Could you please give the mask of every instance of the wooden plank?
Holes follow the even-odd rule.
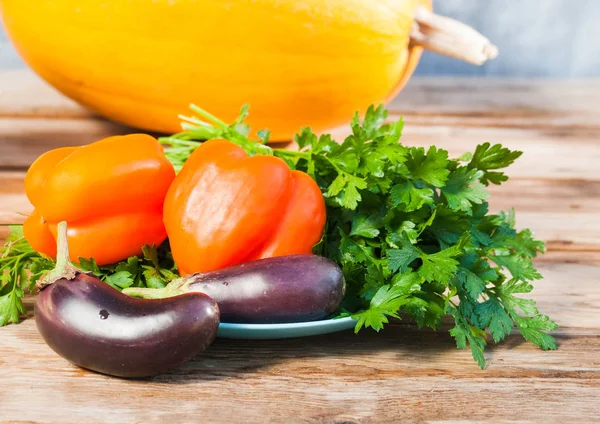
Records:
[[[13,224],[19,224],[23,222],[32,209],[32,207],[24,193],[24,182],[25,172],[19,171],[0,171],[0,225]],[[3,240],[7,233],[0,226],[0,240]]]
[[[596,263],[600,255],[596,254],[595,258],[596,264],[541,261],[536,259],[535,263],[537,268],[544,278],[534,283],[535,288],[530,297],[535,299],[542,313],[547,314],[562,327],[574,327],[600,330],[600,321],[598,317],[600,310],[600,290],[598,282],[600,278],[600,266]],[[577,253],[573,253],[571,257],[577,257]]]
[[[29,69],[21,69],[17,70],[0,70],[0,117],[14,117],[49,118],[55,119],[66,118],[81,118],[86,119],[94,117],[93,113],[63,95],[46,83]]]
[[[0,196],[11,194],[24,194],[24,179],[27,172],[21,171],[0,171]],[[3,202],[2,206],[6,206]]]
[[[600,169],[595,165],[600,159],[600,151],[597,147],[597,135],[591,136],[574,133],[567,131],[558,135],[533,129],[474,127],[429,126],[412,124],[408,115],[402,143],[407,145],[424,146],[436,145],[449,150],[452,157],[457,157],[466,152],[473,151],[477,145],[483,142],[500,143],[512,149],[518,149],[526,152],[509,170],[510,175],[516,177],[541,178],[558,178],[600,180]],[[56,147],[85,144],[111,135],[132,133],[138,131],[99,119],[68,119],[0,118],[0,168],[26,168],[42,153]],[[341,140],[347,133],[347,127],[333,131],[336,138]],[[582,161],[583,156],[588,160]]]
[[[514,207],[516,212],[518,228],[531,228],[538,237],[546,241],[549,250],[591,250],[600,251],[600,226],[597,222],[597,216],[600,216],[600,181],[560,179],[527,179],[513,178],[500,186],[490,186],[490,208],[491,212],[506,211]]]
[[[563,249],[565,250],[551,250],[535,259],[537,264],[546,263],[583,264],[592,265],[600,265],[600,252],[596,251],[591,251],[569,250]]]
[[[491,122],[500,126],[507,125],[537,128],[551,126],[597,129],[600,124],[600,106],[596,100],[600,95],[600,79],[592,78],[577,80],[549,80],[476,78],[444,77],[414,77],[407,86],[390,105],[391,110],[398,114],[419,116],[433,124],[456,122],[463,126],[465,120]],[[0,71],[0,117],[46,117],[87,118],[92,114],[71,100],[67,99],[28,69]]]
[[[515,421],[523,422],[570,421],[575,415],[580,422],[593,422],[600,412],[597,401],[600,394],[600,364],[597,357],[600,338],[577,330],[564,330],[557,334],[561,349],[543,353],[514,335],[487,353],[489,363],[487,371],[478,371],[468,352],[457,350],[447,332],[419,331],[404,325],[392,326],[378,334],[368,330],[355,335],[349,332],[310,338],[272,341],[240,341],[218,340],[200,357],[169,374],[146,381],[130,381],[106,377],[73,367],[50,350],[37,334],[33,319],[21,324],[0,329],[0,355],[3,371],[0,375],[2,418],[7,421],[80,423],[85,422],[179,422],[199,420],[203,422],[297,422],[325,423],[358,422],[362,423]],[[36,399],[24,407],[22,399]]]
[[[421,126],[406,124],[403,141],[406,145],[425,146],[435,145],[449,150],[452,157],[457,157],[466,152],[473,151],[477,145],[485,141],[501,143],[507,147],[524,151],[524,155],[509,168],[509,174],[514,177],[526,178],[573,179],[600,180],[600,170],[596,165],[600,160],[600,151],[597,147],[597,137],[563,136],[556,136],[540,133],[535,130],[508,128],[466,127],[456,128],[440,126]],[[101,119],[83,120],[79,119],[45,120],[25,118],[23,119],[0,119],[0,168],[26,168],[42,153],[56,147],[85,144],[111,135],[132,133],[136,130],[110,123]],[[334,132],[340,140],[347,132],[347,128]]]
[[[591,78],[575,80],[480,78],[442,77],[417,77],[412,79],[404,90],[390,103],[390,110],[397,114],[414,117],[415,123],[425,121],[431,125],[515,127],[554,132],[567,130],[582,133],[597,133],[600,127],[600,105],[597,100],[600,96],[600,78]]]
[[[58,147],[83,145],[113,135],[134,133],[138,131],[105,120],[101,118],[78,119],[26,118],[0,118],[0,169],[23,169],[29,166],[38,156],[47,151]]]
[[[490,202],[492,210],[506,210],[513,207],[519,212],[538,212],[551,211],[555,213],[567,213],[575,215],[581,213],[600,213],[600,180],[546,178],[542,179],[524,178],[517,178],[511,177],[508,181],[500,185],[491,185],[487,188],[490,192]],[[509,170],[508,174],[513,175]]]
[[[566,82],[548,81],[544,82],[442,78],[415,79],[391,106],[394,113],[404,115],[407,123],[403,142],[408,145],[427,146],[434,144],[449,149],[454,157],[470,150],[483,141],[500,142],[512,148],[524,150],[526,154],[511,169],[511,175],[518,177],[600,179],[600,170],[594,165],[600,158],[597,140],[600,129],[600,107],[596,100],[600,95],[600,80],[587,80]],[[59,146],[83,144],[111,135],[136,131],[95,118],[56,92],[28,71],[0,72],[0,150],[0,167],[24,168],[43,152]],[[347,133],[347,128],[333,130],[340,139]]]
[[[8,225],[6,224],[0,224],[0,244],[4,244],[6,238],[9,234],[10,231]]]

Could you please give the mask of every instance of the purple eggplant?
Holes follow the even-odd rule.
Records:
[[[163,289],[129,288],[122,292],[132,296],[159,299],[191,292],[207,294],[218,303],[222,321],[232,323],[282,323],[320,320],[331,316],[339,307],[344,295],[345,285],[341,269],[334,263],[326,258],[314,255],[291,255],[258,260],[211,272],[193,274],[174,280]]]
[[[163,373],[189,360],[206,349],[216,336],[219,322],[219,311],[216,302],[206,295],[198,294],[187,294],[161,300],[134,299],[121,293],[100,280],[73,267],[64,252],[66,248],[66,227],[61,223],[59,227],[59,256],[56,269],[47,281],[41,282],[41,291],[37,298],[35,306],[35,317],[37,328],[48,345],[58,354],[78,366],[102,373],[120,377],[133,378],[147,377]]]

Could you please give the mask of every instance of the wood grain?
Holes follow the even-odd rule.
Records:
[[[403,141],[405,145],[427,147],[433,144],[448,150],[452,157],[457,157],[466,152],[473,151],[478,144],[488,141],[494,144],[500,143],[512,149],[523,150],[527,152],[510,168],[510,175],[516,177],[541,178],[562,178],[600,180],[600,169],[595,165],[600,159],[600,152],[597,146],[597,138],[585,137],[572,133],[550,134],[531,129],[511,128],[432,126],[413,124],[407,115]],[[0,147],[2,151],[0,158],[0,168],[26,168],[41,154],[48,150],[61,146],[85,144],[111,135],[132,133],[136,130],[110,123],[99,118],[86,120],[76,119],[66,119],[4,118],[0,117]],[[342,139],[348,132],[347,128],[334,130],[335,139]],[[581,157],[589,158],[582,162]]]
[[[527,128],[556,134],[561,131],[569,131],[594,136],[600,127],[600,105],[597,100],[600,89],[600,78],[592,78],[577,80],[553,80],[474,78],[438,77],[434,78],[413,78],[398,97],[390,104],[390,110],[397,114],[415,117],[413,122],[422,121],[427,125],[436,126],[449,124],[459,126],[479,126]]]
[[[594,422],[598,412],[596,401],[600,393],[600,365],[596,353],[600,347],[600,339],[584,331],[570,329],[557,332],[560,350],[542,353],[512,334],[499,348],[488,350],[489,367],[485,372],[475,369],[468,352],[457,350],[446,331],[420,331],[405,325],[394,325],[378,334],[365,332],[355,336],[350,332],[310,338],[273,341],[238,341],[218,340],[201,356],[172,373],[144,381],[126,381],[87,372],[72,366],[52,352],[39,337],[31,319],[22,324],[1,329],[0,350],[3,371],[0,380],[9,391],[0,391],[3,417],[24,422],[59,422],[63,423],[128,422],[369,423],[517,421],[521,423],[568,421]],[[35,399],[24,407],[24,399]]]
[[[0,116],[0,147],[2,153],[0,157],[0,169],[25,169],[41,154],[56,147],[71,146],[76,146],[90,143],[109,136],[132,133],[138,131],[106,121],[102,118],[76,119],[67,118],[63,119],[43,118],[13,118]]]
[[[392,117],[405,116],[404,144],[421,146],[440,145],[456,156],[470,150],[483,141],[498,142],[526,152],[509,171],[510,182],[491,188],[490,209],[495,212],[515,207],[519,228],[531,227],[538,237],[546,240],[550,252],[536,259],[536,265],[545,278],[535,284],[533,295],[541,311],[558,321],[558,351],[541,352],[516,334],[485,352],[489,368],[480,372],[467,351],[457,350],[446,326],[437,332],[418,329],[409,321],[395,322],[378,334],[368,330],[357,335],[348,332],[311,338],[270,341],[243,341],[217,340],[203,355],[171,373],[144,382],[115,379],[78,369],[53,353],[40,338],[31,315],[32,297],[26,298],[30,317],[23,324],[0,327],[0,422],[201,422],[298,423],[520,422],[596,422],[600,416],[600,225],[600,102],[600,80],[538,82],[527,80],[415,79],[391,105]],[[110,135],[135,131],[103,120],[53,91],[29,72],[0,72],[0,241],[9,231],[3,224],[21,222],[32,209],[23,192],[24,169],[41,153],[57,146],[83,144]],[[336,137],[343,138],[348,129],[335,129]]]
[[[73,118],[88,119],[94,117],[93,113],[66,97],[50,86],[29,70],[18,69],[20,70],[0,70],[0,116],[14,118],[33,118],[38,119],[51,118],[56,119]]]

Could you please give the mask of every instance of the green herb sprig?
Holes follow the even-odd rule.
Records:
[[[531,282],[541,278],[531,260],[544,250],[543,242],[535,240],[530,230],[516,231],[514,212],[489,214],[487,185],[504,183],[508,178],[501,170],[514,162],[523,153],[488,143],[478,145],[474,153],[451,160],[446,150],[436,148],[408,147],[400,144],[404,121],[387,122],[388,113],[382,106],[369,108],[363,120],[356,114],[351,123],[352,133],[340,145],[328,134],[318,135],[305,127],[294,137],[300,151],[273,149],[263,144],[268,140],[268,133],[261,131],[259,140],[248,139],[249,127],[243,123],[249,111],[244,107],[235,123],[229,126],[194,105],[198,117],[184,117],[183,133],[160,139],[167,146],[166,155],[178,169],[203,140],[214,138],[225,138],[241,146],[250,154],[267,154],[281,157],[293,169],[304,171],[316,180],[327,202],[327,224],[325,233],[315,252],[336,261],[342,268],[346,277],[348,288],[340,315],[357,318],[356,331],[366,326],[378,331],[392,318],[400,318],[400,313],[407,313],[422,327],[438,328],[444,316],[452,316],[455,325],[450,331],[460,349],[470,345],[473,357],[481,368],[485,366],[484,349],[488,341],[486,330],[494,343],[500,342],[516,327],[524,337],[542,349],[556,349],[555,339],[547,333],[556,328],[556,324],[538,311],[534,301],[518,296],[533,291]]]
[[[40,277],[53,268],[53,261],[42,256],[33,249],[26,240],[23,234],[22,226],[10,226],[10,233],[3,247],[0,247],[0,327],[12,323],[18,323],[25,310],[22,299],[26,291],[31,291]]]

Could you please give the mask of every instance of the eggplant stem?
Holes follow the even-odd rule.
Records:
[[[54,269],[46,274],[46,276],[38,281],[36,285],[39,290],[41,290],[45,287],[52,284],[61,279],[71,280],[84,271],[73,265],[70,259],[67,232],[67,225],[66,221],[62,221],[57,226],[57,251],[56,264]]]
[[[162,299],[179,295],[185,293],[185,290],[182,289],[181,278],[173,281],[163,288],[128,287],[122,290],[122,294],[123,293],[129,296],[134,297],[146,299]]]

